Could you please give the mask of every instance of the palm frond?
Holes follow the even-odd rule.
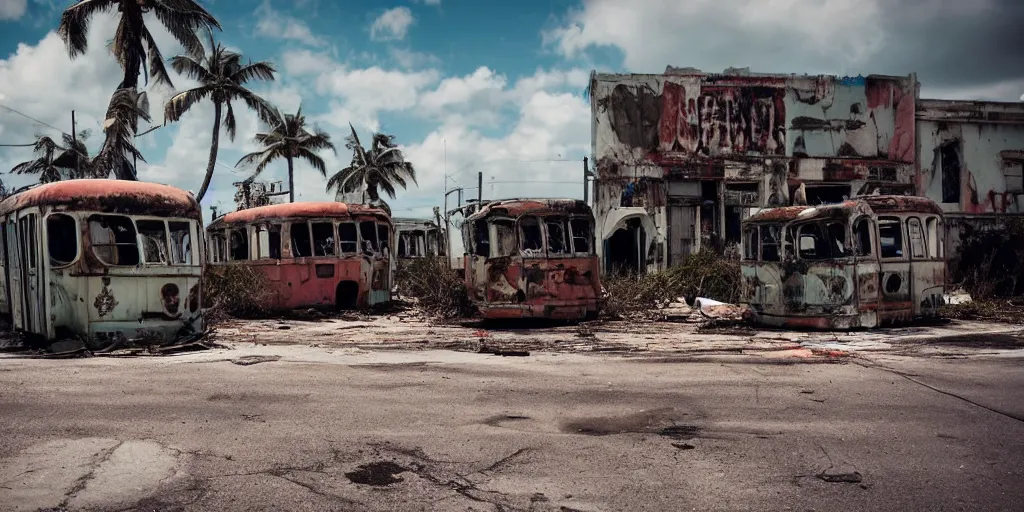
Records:
[[[241,85],[253,80],[274,81],[275,79],[276,70],[271,63],[260,61],[262,62],[249,63],[233,71],[229,78],[233,83]]]
[[[323,176],[326,177],[326,165],[323,159],[310,149],[303,147],[296,148],[294,156],[299,159],[304,160],[308,163]]]
[[[111,10],[118,4],[118,0],[82,0],[67,8],[62,14],[58,30],[58,34],[65,43],[69,56],[73,58],[84,54],[88,47],[88,32],[91,21],[96,14]]]
[[[182,74],[188,78],[196,80],[204,84],[210,83],[216,80],[215,76],[201,63],[192,57],[179,55],[172,58],[170,62],[172,67],[178,74]]]
[[[203,50],[202,42],[197,32],[203,29],[210,30],[214,28],[221,29],[220,25],[214,17],[193,0],[163,0],[159,2],[152,2],[151,4],[153,14],[168,31],[185,49],[190,54],[201,54]]]
[[[143,36],[148,46],[147,54],[149,61],[149,75],[155,82],[164,84],[170,87],[174,87],[171,80],[164,63],[164,60],[156,42],[149,30],[143,26],[142,29]]]
[[[230,140],[234,140],[236,136],[237,125],[231,102],[229,101],[224,102],[226,109],[223,125],[228,135]]]
[[[165,105],[164,112],[165,119],[169,121],[178,121],[183,114],[196,104],[212,95],[214,88],[205,85],[176,94],[169,99]]]

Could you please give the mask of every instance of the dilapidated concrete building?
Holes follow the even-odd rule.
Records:
[[[1024,148],[1024,119],[1020,105],[919,100],[919,86],[915,75],[842,77],[750,73],[747,69],[730,69],[720,75],[669,67],[664,74],[592,74],[590,89],[592,116],[592,150],[595,163],[594,204],[599,253],[604,271],[619,269],[653,270],[672,265],[687,254],[707,247],[730,252],[740,241],[740,221],[759,209],[802,202],[809,204],[832,203],[867,194],[919,194],[947,204],[946,211],[973,215],[1017,211],[1017,198],[1008,196],[1020,183],[1020,150]],[[947,185],[960,194],[940,201],[944,185],[933,179],[936,157],[959,154],[960,181]],[[945,149],[956,137],[960,133],[960,149]],[[974,184],[978,200],[972,202],[969,182]]]

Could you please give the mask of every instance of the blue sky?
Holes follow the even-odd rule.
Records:
[[[254,60],[270,60],[280,72],[275,84],[254,84],[252,88],[287,111],[302,106],[308,118],[333,136],[340,154],[325,156],[331,173],[349,161],[343,146],[350,121],[365,140],[373,129],[395,134],[419,173],[419,184],[391,202],[396,215],[425,215],[442,202],[444,188],[461,185],[473,196],[477,170],[485,174],[484,196],[582,196],[582,159],[590,146],[589,105],[583,94],[590,70],[660,72],[669,64],[717,72],[733,65],[763,72],[903,75],[917,71],[925,96],[1016,101],[1024,91],[1024,56],[1008,49],[1023,39],[1024,9],[1012,0],[977,0],[969,5],[948,0],[920,0],[935,10],[892,0],[789,0],[783,4],[753,0],[617,0],[486,2],[463,0],[405,0],[389,2],[333,2],[325,0],[200,1],[224,26],[217,39]],[[97,20],[90,33],[90,52],[72,62],[54,32],[67,2],[50,0],[0,0],[0,145],[31,142],[35,133],[59,135],[53,127],[70,132],[70,110],[76,110],[80,128],[92,128],[91,147],[102,141],[99,122],[109,96],[120,79],[119,68],[103,45],[114,31],[112,18]],[[139,165],[141,178],[197,190],[205,169],[212,127],[212,107],[202,104],[180,120],[140,139],[147,163]],[[236,141],[223,143],[208,205],[232,210],[233,182],[248,176],[246,170],[232,168],[241,155],[254,149],[250,139],[260,126],[238,105],[239,131]],[[299,200],[327,199],[323,177],[301,166],[296,177]],[[0,168],[6,169],[32,156],[26,148],[0,148]],[[163,124],[160,106],[173,91],[149,88],[155,124]],[[181,51],[167,34],[154,29],[165,58]],[[268,168],[265,178],[284,179],[284,163]],[[4,174],[5,184],[24,184],[26,178]],[[189,87],[188,80],[173,77],[178,90]],[[31,121],[2,107],[13,108],[42,122]]]

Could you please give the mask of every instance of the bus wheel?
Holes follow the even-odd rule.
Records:
[[[338,284],[336,292],[336,305],[338,309],[345,310],[355,309],[358,305],[358,296],[359,288],[357,283],[352,281],[344,281]]]

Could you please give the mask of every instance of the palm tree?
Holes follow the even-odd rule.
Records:
[[[117,179],[138,180],[134,160],[146,161],[134,144],[135,135],[138,131],[138,119],[150,122],[148,97],[145,92],[125,88],[115,91],[110,101],[103,126],[106,137],[105,141],[93,163],[93,170],[97,177],[104,177],[113,172]]]
[[[110,11],[116,8],[120,16],[118,26],[110,45],[111,50],[124,72],[123,80],[117,89],[137,88],[140,71],[146,73],[145,63],[148,57],[149,65],[146,82],[150,76],[157,82],[172,86],[163,58],[154,38],[144,20],[145,14],[152,14],[185,49],[190,54],[202,53],[202,43],[196,31],[203,29],[221,28],[217,20],[194,0],[79,0],[63,12],[58,33],[65,43],[70,56],[74,58],[84,54],[88,46],[87,37],[90,23],[97,14]]]
[[[370,199],[370,204],[388,206],[380,199],[379,190],[383,190],[392,200],[396,197],[396,186],[407,189],[407,179],[416,184],[415,170],[412,163],[406,161],[401,151],[394,142],[394,136],[381,133],[374,133],[369,151],[362,147],[357,134],[350,123],[351,134],[346,137],[346,148],[353,152],[351,164],[333,175],[327,182],[327,191],[335,190],[341,193],[350,193],[363,188]]]
[[[265,100],[245,88],[247,82],[254,79],[273,81],[275,70],[271,64],[264,62],[242,64],[240,54],[228,50],[216,42],[209,32],[209,53],[174,57],[171,62],[172,68],[178,73],[199,81],[199,86],[175,95],[165,104],[165,121],[176,121],[193,106],[207,98],[214,103],[214,119],[212,140],[207,170],[196,199],[201,202],[210,185],[215,166],[218,150],[222,109],[226,107],[224,126],[230,139],[234,141],[236,133],[236,122],[231,102],[240,99],[265,120],[273,109]]]
[[[336,154],[336,149],[328,134],[314,127],[312,132],[307,130],[305,117],[301,114],[301,105],[295,115],[284,114],[278,109],[271,111],[268,116],[270,131],[256,134],[255,140],[263,149],[243,156],[236,165],[256,163],[252,176],[246,179],[251,182],[274,160],[284,158],[288,164],[289,198],[290,202],[294,202],[294,159],[303,159],[326,177],[326,165],[317,152],[328,149]]]
[[[19,164],[11,169],[11,174],[38,174],[40,183],[49,183],[59,181],[63,179],[73,179],[86,176],[89,172],[90,164],[84,142],[77,140],[69,134],[63,134],[62,138],[63,146],[58,144],[48,136],[39,135],[33,147],[36,158]],[[83,131],[80,135],[83,139],[87,136],[87,132]]]

